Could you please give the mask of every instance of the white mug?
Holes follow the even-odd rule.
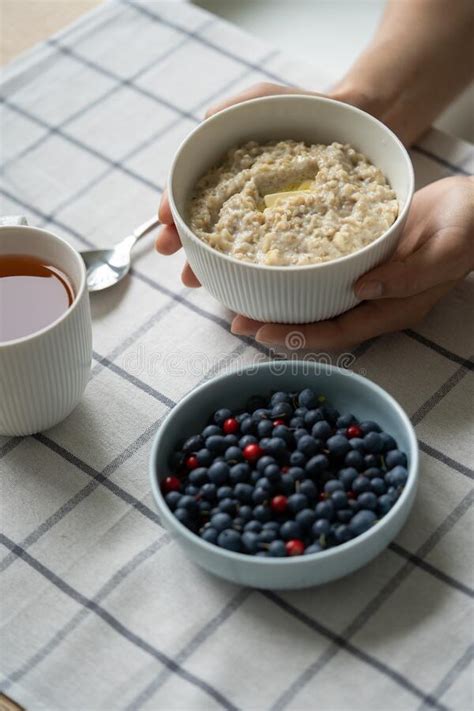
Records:
[[[74,299],[70,307],[55,321],[43,328],[24,337],[0,343],[0,435],[29,435],[51,427],[64,419],[79,402],[89,378],[92,354],[92,333],[89,297],[86,285],[86,272],[84,263],[78,252],[65,241],[48,231],[27,225],[25,217],[0,218],[0,256],[8,254],[23,254],[37,257],[59,268],[68,276],[74,290]]]

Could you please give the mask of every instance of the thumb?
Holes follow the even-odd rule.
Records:
[[[360,299],[367,300],[385,298],[409,297],[426,291],[442,283],[459,279],[464,275],[467,261],[462,238],[458,231],[454,229],[446,229],[435,234],[422,244],[420,248],[404,259],[396,258],[372,270],[361,277],[356,283],[354,289],[356,294]]]

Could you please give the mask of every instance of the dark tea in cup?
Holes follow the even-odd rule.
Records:
[[[73,304],[74,294],[69,278],[58,268],[30,255],[9,254],[0,256],[0,342],[22,338],[42,329],[57,320]]]

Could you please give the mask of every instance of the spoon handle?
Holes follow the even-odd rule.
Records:
[[[135,238],[137,240],[143,237],[160,224],[160,223],[157,217],[154,217],[149,220],[138,227],[133,231],[133,235]]]

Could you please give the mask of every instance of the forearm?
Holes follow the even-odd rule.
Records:
[[[389,0],[382,22],[372,42],[333,91],[332,95],[355,104],[377,116],[393,129],[406,144],[410,144],[429,127],[432,122],[450,102],[474,77],[474,53],[472,47],[472,40],[474,29],[474,6],[470,0]]]

